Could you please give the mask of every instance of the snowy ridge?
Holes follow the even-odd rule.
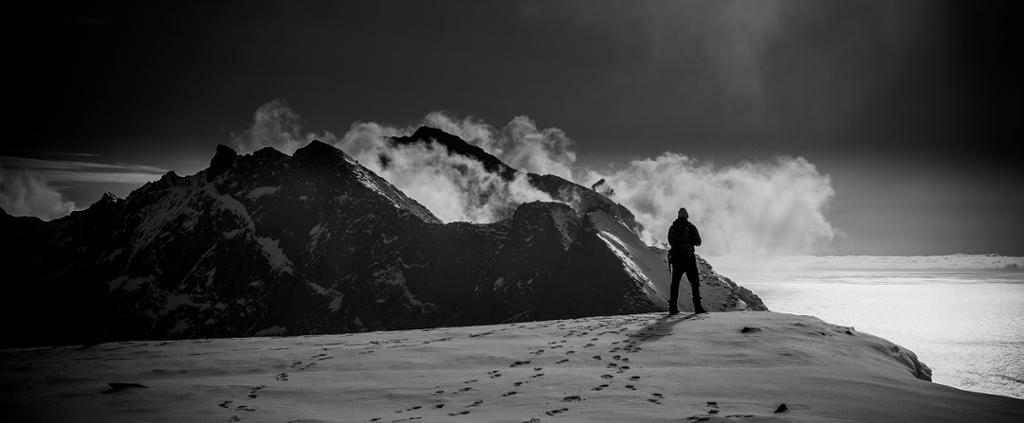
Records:
[[[9,399],[26,421],[131,422],[142,420],[205,421],[329,421],[415,421],[620,422],[629,421],[768,422],[1017,422],[1024,405],[1022,400],[963,391],[927,381],[927,367],[910,351],[883,339],[811,317],[765,312],[665,316],[661,314],[641,314],[483,326],[299,337],[245,338],[192,341],[107,343],[84,349],[76,347],[6,350],[0,359],[12,388]],[[101,395],[110,381],[136,382],[148,387]],[[253,331],[271,337],[291,330],[275,324]]]

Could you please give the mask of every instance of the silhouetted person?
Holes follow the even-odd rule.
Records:
[[[678,308],[679,286],[681,277],[685,273],[691,285],[692,297],[695,313],[706,313],[701,304],[699,289],[700,283],[694,248],[701,245],[701,239],[697,229],[688,219],[688,213],[685,208],[679,208],[678,217],[669,228],[668,239],[670,245],[669,260],[672,267],[670,310],[671,315],[678,314]]]

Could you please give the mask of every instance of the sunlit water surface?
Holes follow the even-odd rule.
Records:
[[[1014,269],[1002,270],[864,270],[823,270],[754,271],[725,264],[715,269],[758,294],[772,311],[816,316],[827,322],[847,326],[885,338],[915,352],[921,361],[933,368],[933,381],[965,390],[1024,398],[1024,271]]]

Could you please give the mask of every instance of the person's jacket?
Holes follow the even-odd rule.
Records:
[[[690,221],[683,219],[676,219],[670,227],[668,235],[668,241],[671,247],[670,252],[671,256],[675,259],[683,259],[694,256],[694,246],[701,246],[701,239],[697,229]]]

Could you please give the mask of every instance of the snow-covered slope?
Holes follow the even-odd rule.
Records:
[[[439,421],[591,422],[1012,422],[1024,415],[1024,400],[962,391],[927,381],[928,370],[911,352],[882,339],[848,328],[827,324],[813,317],[764,312],[740,312],[673,316],[642,314],[484,326],[320,336],[106,343],[86,348],[67,347],[2,350],[3,411],[17,421],[133,422],[137,421],[374,422]],[[141,384],[115,391],[107,383]]]

